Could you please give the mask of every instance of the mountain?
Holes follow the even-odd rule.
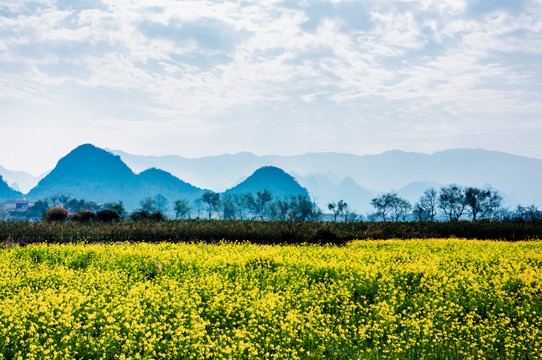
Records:
[[[333,178],[333,174],[326,175],[318,173],[303,177],[299,177],[299,181],[301,185],[309,189],[311,197],[321,209],[327,210],[329,203],[336,202],[340,200],[344,200],[352,211],[364,213],[371,211],[370,201],[376,193],[359,186],[351,177],[347,177],[338,182]]]
[[[86,144],[78,147],[59,160],[55,168],[28,193],[27,197],[34,200],[44,198],[56,194],[68,194],[73,197],[100,202],[117,201],[126,199],[137,186],[137,177],[129,167],[124,164],[120,158],[90,144]]]
[[[139,172],[151,167],[155,167],[165,170],[178,177],[184,179],[190,183],[210,189],[216,192],[221,192],[239,183],[239,180],[255,171],[259,168],[265,166],[275,165],[274,163],[263,158],[247,152],[243,152],[236,154],[226,154],[215,156],[210,156],[192,159],[174,155],[158,156],[145,156],[129,154],[119,150],[113,150],[112,153],[120,156],[125,163],[134,171]]]
[[[22,198],[23,194],[22,193],[11,188],[9,186],[0,174],[0,204],[2,201],[9,200],[16,200]]]
[[[337,196],[335,202],[342,199],[346,201],[350,209],[359,212],[368,212],[373,210],[370,204],[371,199],[374,198],[374,193],[362,187],[355,182],[353,178],[347,177],[341,181],[337,187]]]
[[[138,177],[141,185],[141,191],[140,198],[148,197],[149,196],[153,197],[159,194],[162,195],[171,201],[174,201],[182,198],[189,201],[192,201],[198,198],[203,194],[203,190],[183,181],[167,172],[156,168],[151,168],[140,173]]]
[[[86,144],[78,147],[58,161],[54,169],[37,184],[26,196],[30,199],[35,200],[44,198],[56,194],[68,194],[73,197],[99,202],[123,201],[128,211],[138,207],[139,201],[145,197],[162,194],[171,202],[181,198],[194,199],[203,191],[192,186],[164,171],[156,169],[150,169],[138,175],[133,172],[118,156],[90,144]]]
[[[422,182],[441,184],[457,183],[464,186],[485,186],[487,183],[504,194],[508,205],[512,206],[518,203],[542,205],[542,191],[540,187],[542,180],[542,160],[529,158],[500,152],[480,149],[453,149],[430,154],[412,153],[395,150],[375,155],[359,155],[335,153],[313,153],[291,156],[259,156],[249,153],[244,153],[189,159],[176,156],[154,157],[126,154],[115,150],[127,163],[131,167],[156,166],[188,181],[219,191],[230,186],[247,174],[262,166],[275,166],[295,175],[300,179],[316,174],[323,174],[330,179],[334,178],[341,179],[349,177],[362,188],[377,192],[386,192],[405,187],[411,183]],[[335,198],[332,192],[323,192],[306,183],[306,189],[322,198]]]
[[[397,195],[407,200],[413,205],[418,201],[423,194],[426,189],[434,188],[438,191],[444,184],[442,184],[430,181],[417,181],[409,184],[403,187],[397,191]]]
[[[1,166],[0,167],[0,174],[3,178],[12,188],[25,193],[35,186],[42,177],[35,177],[27,172],[21,171],[17,171],[9,170]]]
[[[269,190],[272,194],[275,200],[288,198],[292,195],[296,196],[299,195],[309,198],[309,195],[306,189],[301,186],[293,177],[277,167],[267,166],[258,169],[250,176],[239,184],[226,191],[226,194],[247,193],[257,193],[258,191]]]

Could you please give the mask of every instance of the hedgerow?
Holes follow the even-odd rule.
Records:
[[[542,238],[542,220],[495,222],[484,221],[476,222],[461,221],[457,222],[312,222],[233,220],[169,220],[153,221],[142,221],[84,222],[0,222],[0,241],[10,240],[21,244],[40,243],[65,243],[81,241],[94,242],[115,242],[119,241],[140,242],[206,242],[211,243],[223,240],[232,241],[248,241],[258,244],[296,244],[301,243],[324,244],[342,244],[353,239],[432,238],[460,237],[470,239],[488,239],[513,241]]]

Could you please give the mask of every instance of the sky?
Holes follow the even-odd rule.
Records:
[[[248,151],[260,155],[290,155],[311,152],[336,152],[371,154],[395,149],[427,153],[454,148],[485,148],[542,159],[542,0],[298,0],[195,1],[67,0],[0,0],[0,165],[12,170],[23,170],[37,175],[50,169],[73,148],[84,143],[146,155],[175,155],[194,157]]]

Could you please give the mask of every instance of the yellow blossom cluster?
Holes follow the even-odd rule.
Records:
[[[542,241],[514,243],[455,239],[419,240],[353,241],[344,246],[267,246],[244,243],[196,244],[106,244],[36,245],[0,248],[0,359],[490,359],[542,359]]]

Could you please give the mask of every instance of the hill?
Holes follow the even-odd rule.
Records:
[[[198,198],[203,194],[203,190],[183,181],[167,172],[156,168],[152,168],[144,171],[138,175],[141,187],[140,190],[141,191],[140,198],[151,196],[152,198],[158,194],[162,195],[171,201],[174,201],[182,198],[189,201],[192,201]]]
[[[34,176],[26,172],[22,171],[17,171],[9,170],[1,166],[0,167],[0,176],[2,176],[5,182],[9,184],[10,187],[14,189],[25,193],[35,186],[38,182],[43,176],[34,177]]]
[[[258,169],[249,177],[234,187],[226,191],[226,194],[245,193],[255,193],[259,191],[268,190],[273,194],[274,199],[281,199],[288,198],[292,195],[296,196],[299,195],[309,198],[309,195],[306,189],[301,186],[293,177],[277,167],[267,166]]]
[[[15,200],[20,199],[23,195],[22,193],[11,188],[9,186],[0,174],[0,202],[7,200]]]
[[[90,144],[86,144],[78,147],[58,161],[54,169],[45,177],[28,193],[27,198],[34,200],[41,199],[56,194],[67,194],[76,198],[80,198],[97,202],[123,201],[127,209],[131,210],[139,206],[139,201],[145,197],[154,196],[159,193],[165,196],[170,201],[174,201],[180,198],[187,198],[192,199],[198,196],[201,190],[176,178],[167,172],[156,169],[151,169],[137,175],[122,161],[120,157]]]

